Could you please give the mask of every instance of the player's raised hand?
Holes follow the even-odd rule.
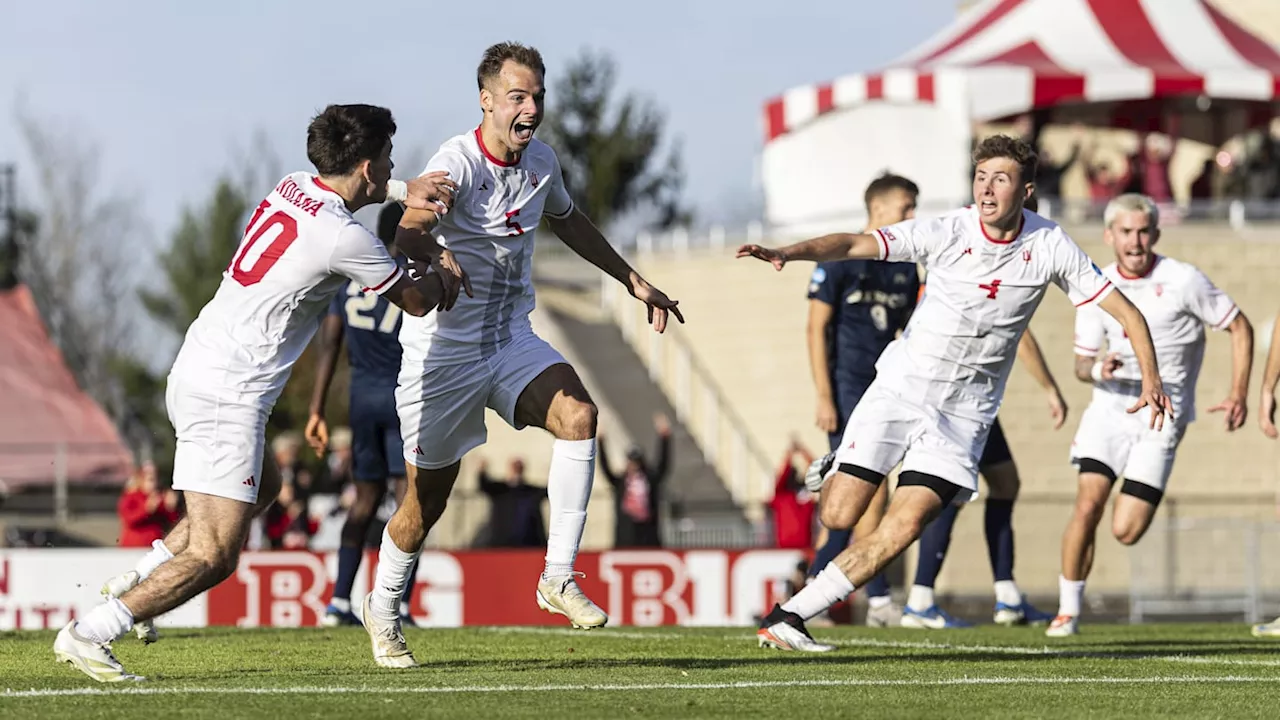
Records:
[[[1273,393],[1267,392],[1263,392],[1261,399],[1259,417],[1259,423],[1262,431],[1269,439],[1277,439],[1280,435],[1275,423],[1276,401]]]
[[[430,210],[442,215],[447,213],[452,206],[457,193],[458,187],[457,183],[449,179],[447,171],[435,171],[406,182],[409,191],[405,203],[408,208],[423,210]]]
[[[673,315],[682,325],[685,321],[678,306],[678,302],[667,297],[664,293],[641,278],[633,275],[634,279],[630,287],[631,294],[638,299],[646,304],[648,321],[659,334],[664,333],[668,323],[669,314]]]
[[[304,436],[308,444],[313,450],[318,458],[323,458],[329,442],[329,434],[326,421],[321,415],[313,413],[309,418],[304,432]]]
[[[444,294],[436,310],[448,311],[456,304],[460,291],[465,292],[468,297],[474,297],[469,277],[450,250],[444,249],[432,262],[443,283]]]
[[[1232,432],[1243,426],[1247,418],[1247,403],[1244,397],[1230,396],[1222,402],[1207,411],[1211,413],[1225,412],[1225,425],[1228,432]]]
[[[739,247],[736,254],[736,258],[753,257],[771,263],[776,270],[781,271],[786,263],[786,260],[782,253],[775,249],[765,247],[755,244],[746,244]]]
[[[1108,354],[1102,362],[1101,375],[1104,381],[1113,380],[1115,371],[1122,367],[1123,363],[1119,358],[1118,353],[1113,352]]]
[[[1056,430],[1060,429],[1066,421],[1068,413],[1068,407],[1065,400],[1060,392],[1055,391],[1049,394],[1048,404],[1049,404],[1051,418],[1054,422],[1053,429]]]
[[[1151,409],[1150,428],[1162,431],[1166,417],[1172,421],[1174,415],[1171,400],[1163,390],[1162,385],[1158,384],[1149,385],[1144,380],[1142,392],[1136,403],[1126,411],[1133,414],[1144,407]]]

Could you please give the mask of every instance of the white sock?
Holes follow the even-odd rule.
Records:
[[[797,614],[806,621],[816,616],[833,605],[843,600],[855,590],[855,586],[843,572],[833,563],[829,563],[807,586],[782,605],[783,610]]]
[[[1074,617],[1079,617],[1081,612],[1081,605],[1085,581],[1071,581],[1060,575],[1059,581],[1060,593],[1060,601],[1058,614]]]
[[[1010,606],[1019,606],[1023,601],[1023,597],[1015,581],[1011,580],[1005,581],[998,581],[994,583],[995,598],[998,603],[1004,604]]]
[[[932,608],[935,604],[934,588],[920,585],[913,585],[910,590],[907,603],[907,607],[913,610],[922,612]]]
[[[388,528],[384,528],[379,554],[370,606],[370,610],[380,619],[391,620],[398,618],[401,599],[414,561],[417,557],[420,548],[407,552],[399,548],[391,538]]]
[[[333,608],[339,612],[350,612],[351,608],[351,604],[350,599],[338,598],[332,598],[329,603]]]
[[[869,607],[873,609],[878,609],[886,606],[891,603],[891,596],[886,595],[884,596],[869,596],[868,601]]]
[[[94,608],[86,615],[75,623],[74,630],[79,636],[96,643],[111,643],[133,628],[133,616],[130,610],[117,598],[112,597]]]
[[[573,572],[575,559],[585,527],[586,511],[591,493],[595,469],[596,440],[592,439],[577,441],[555,440],[548,478],[548,497],[550,509],[550,519],[543,577],[563,577]]]
[[[135,571],[138,573],[140,580],[144,580],[158,567],[174,557],[165,545],[163,540],[155,540],[152,544],[152,549],[145,554],[139,561],[135,567]]]

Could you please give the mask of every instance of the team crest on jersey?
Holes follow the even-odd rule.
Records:
[[[905,284],[908,280],[906,274],[899,273],[894,275],[894,284]]]
[[[1023,251],[1023,258],[1024,262],[1030,262],[1031,258],[1031,251],[1028,249]]]
[[[1163,285],[1158,283],[1157,283],[1154,288],[1155,295],[1158,297],[1161,297],[1163,293]]]
[[[886,228],[882,228],[879,232],[881,233],[887,242],[896,242],[897,240],[896,236],[894,235],[892,231]]]

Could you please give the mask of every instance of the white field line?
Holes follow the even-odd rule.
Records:
[[[724,682],[720,683],[575,684],[438,686],[434,687],[305,686],[265,688],[245,687],[153,686],[123,686],[119,689],[83,688],[15,690],[0,691],[0,700],[34,698],[89,696],[185,695],[296,695],[391,694],[412,695],[423,694],[549,692],[618,692],[780,688],[799,687],[864,687],[1005,685],[1009,686],[1190,684],[1218,684],[1241,683],[1280,684],[1280,677],[1226,676],[1082,677],[995,677],[964,677],[944,679],[852,679]]]

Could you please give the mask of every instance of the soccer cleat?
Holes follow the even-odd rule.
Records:
[[[811,652],[831,652],[836,646],[819,643],[810,635],[799,615],[783,610],[780,605],[775,604],[772,610],[762,621],[757,633],[758,645],[762,648],[771,648],[788,651]]]
[[[1059,615],[1054,618],[1045,632],[1046,636],[1051,637],[1066,637],[1078,634],[1078,618],[1068,615]]]
[[[993,620],[996,624],[1006,626],[1025,625],[1036,626],[1048,624],[1054,619],[1053,615],[1039,610],[1026,601],[1025,596],[1019,605],[1010,605],[1003,603],[996,603]]]
[[[896,627],[901,625],[904,614],[903,606],[891,602],[879,607],[868,607],[866,618],[866,626],[875,628]]]
[[[816,494],[820,492],[826,481],[835,460],[835,453],[831,452],[813,461],[807,469],[804,479],[805,486],[812,493]]]
[[[592,629],[604,626],[608,621],[608,616],[582,592],[575,580],[575,576],[584,576],[583,572],[575,572],[561,578],[548,578],[540,575],[536,593],[537,604],[541,609],[550,613],[564,616],[569,619],[573,627],[581,629]]]
[[[1255,637],[1265,637],[1280,638],[1280,617],[1269,623],[1254,625],[1251,630],[1251,634]]]
[[[71,620],[57,635],[53,648],[56,661],[68,663],[88,676],[98,682],[112,682],[143,681],[143,677],[127,673],[114,655],[110,644],[104,643],[100,644],[84,638],[75,632],[75,621]]]
[[[326,607],[325,613],[321,620],[322,626],[327,627],[352,626],[361,624],[359,618],[350,610],[342,611],[331,604]]]
[[[117,598],[140,583],[140,577],[137,572],[132,570],[110,579],[102,587],[99,593],[106,599]],[[135,635],[147,645],[158,641],[158,632],[152,619],[135,622],[134,629]]]
[[[902,627],[917,629],[949,629],[970,628],[974,626],[970,623],[952,616],[938,606],[934,605],[923,611],[915,610],[909,606],[905,608],[901,622]]]
[[[363,616],[359,618],[370,637],[374,661],[381,667],[397,669],[414,667],[417,663],[407,645],[398,615],[394,620],[385,620],[378,617],[371,611],[370,605],[372,593],[366,595],[361,606]]]

